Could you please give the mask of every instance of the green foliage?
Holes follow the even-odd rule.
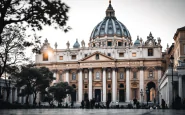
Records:
[[[66,98],[67,94],[72,94],[72,93],[74,90],[72,86],[68,86],[70,85],[66,82],[60,82],[53,85],[54,86],[49,87],[48,92],[53,94],[54,95],[54,99],[57,101],[59,102],[57,103],[61,103],[62,101],[62,99]]]
[[[22,23],[24,22],[28,24],[28,26],[32,27],[35,32],[35,29],[40,30],[41,30],[43,25],[54,25],[56,29],[57,28],[60,28],[64,30],[64,32],[66,32],[71,28],[69,27],[63,28],[66,26],[66,22],[68,19],[67,12],[68,14],[69,7],[64,3],[60,1],[62,0],[1,0],[0,3],[0,36],[5,26],[9,24],[16,23]],[[1,43],[1,36],[0,38],[0,45]]]
[[[20,87],[25,86],[24,93],[25,95],[30,96],[28,95],[33,94],[34,96],[34,102],[32,103],[35,103],[37,94],[39,92],[44,92],[46,88],[50,86],[50,83],[54,80],[53,73],[47,68],[46,67],[36,68],[28,66],[24,67],[22,67],[22,71],[19,73],[15,74],[16,78],[17,78],[16,85],[18,87]]]

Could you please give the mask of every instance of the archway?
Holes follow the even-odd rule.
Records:
[[[125,99],[124,92],[124,88],[123,90],[124,86],[123,84],[120,84],[119,89],[120,87],[119,92],[119,100],[120,102],[124,102],[125,101],[124,97]]]
[[[74,88],[74,92],[72,92],[71,97],[73,102],[77,101],[76,100],[76,85],[74,84],[71,86]]]
[[[156,86],[154,82],[149,82],[147,85],[148,89],[147,98],[148,101],[153,101],[156,97]]]

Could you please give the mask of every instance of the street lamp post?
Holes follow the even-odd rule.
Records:
[[[174,58],[171,54],[170,60],[172,69],[172,108],[174,108],[174,89],[173,76],[173,66],[174,62]]]
[[[142,88],[140,92],[141,98],[141,103],[143,103],[143,92]]]
[[[147,107],[148,105],[148,95],[149,91],[148,90],[148,86],[146,86],[146,90],[147,102]]]

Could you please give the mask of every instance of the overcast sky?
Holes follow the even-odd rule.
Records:
[[[163,52],[166,47],[167,43],[172,44],[174,34],[178,28],[185,26],[185,0],[112,0],[112,5],[115,11],[116,18],[124,24],[130,32],[133,42],[136,40],[137,36],[142,37],[145,41],[151,31],[156,40],[159,36],[162,40]],[[69,15],[68,13],[69,18],[68,25],[73,28],[67,33],[65,33],[60,30],[56,30],[52,27],[46,27],[38,34],[43,36],[42,43],[46,37],[54,49],[54,43],[57,42],[59,47],[57,48],[62,49],[66,48],[66,42],[69,41],[70,43],[70,47],[72,47],[78,37],[79,42],[80,44],[82,39],[86,41],[86,47],[89,41],[90,35],[93,29],[99,22],[103,20],[105,16],[105,12],[109,4],[109,0],[63,0],[70,8]]]

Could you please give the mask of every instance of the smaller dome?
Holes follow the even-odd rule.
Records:
[[[78,44],[78,39],[76,39],[76,41],[74,45],[73,44],[73,48],[79,48],[80,46],[79,42]]]
[[[138,36],[136,41],[134,43],[135,46],[139,46],[140,45],[139,36]]]

